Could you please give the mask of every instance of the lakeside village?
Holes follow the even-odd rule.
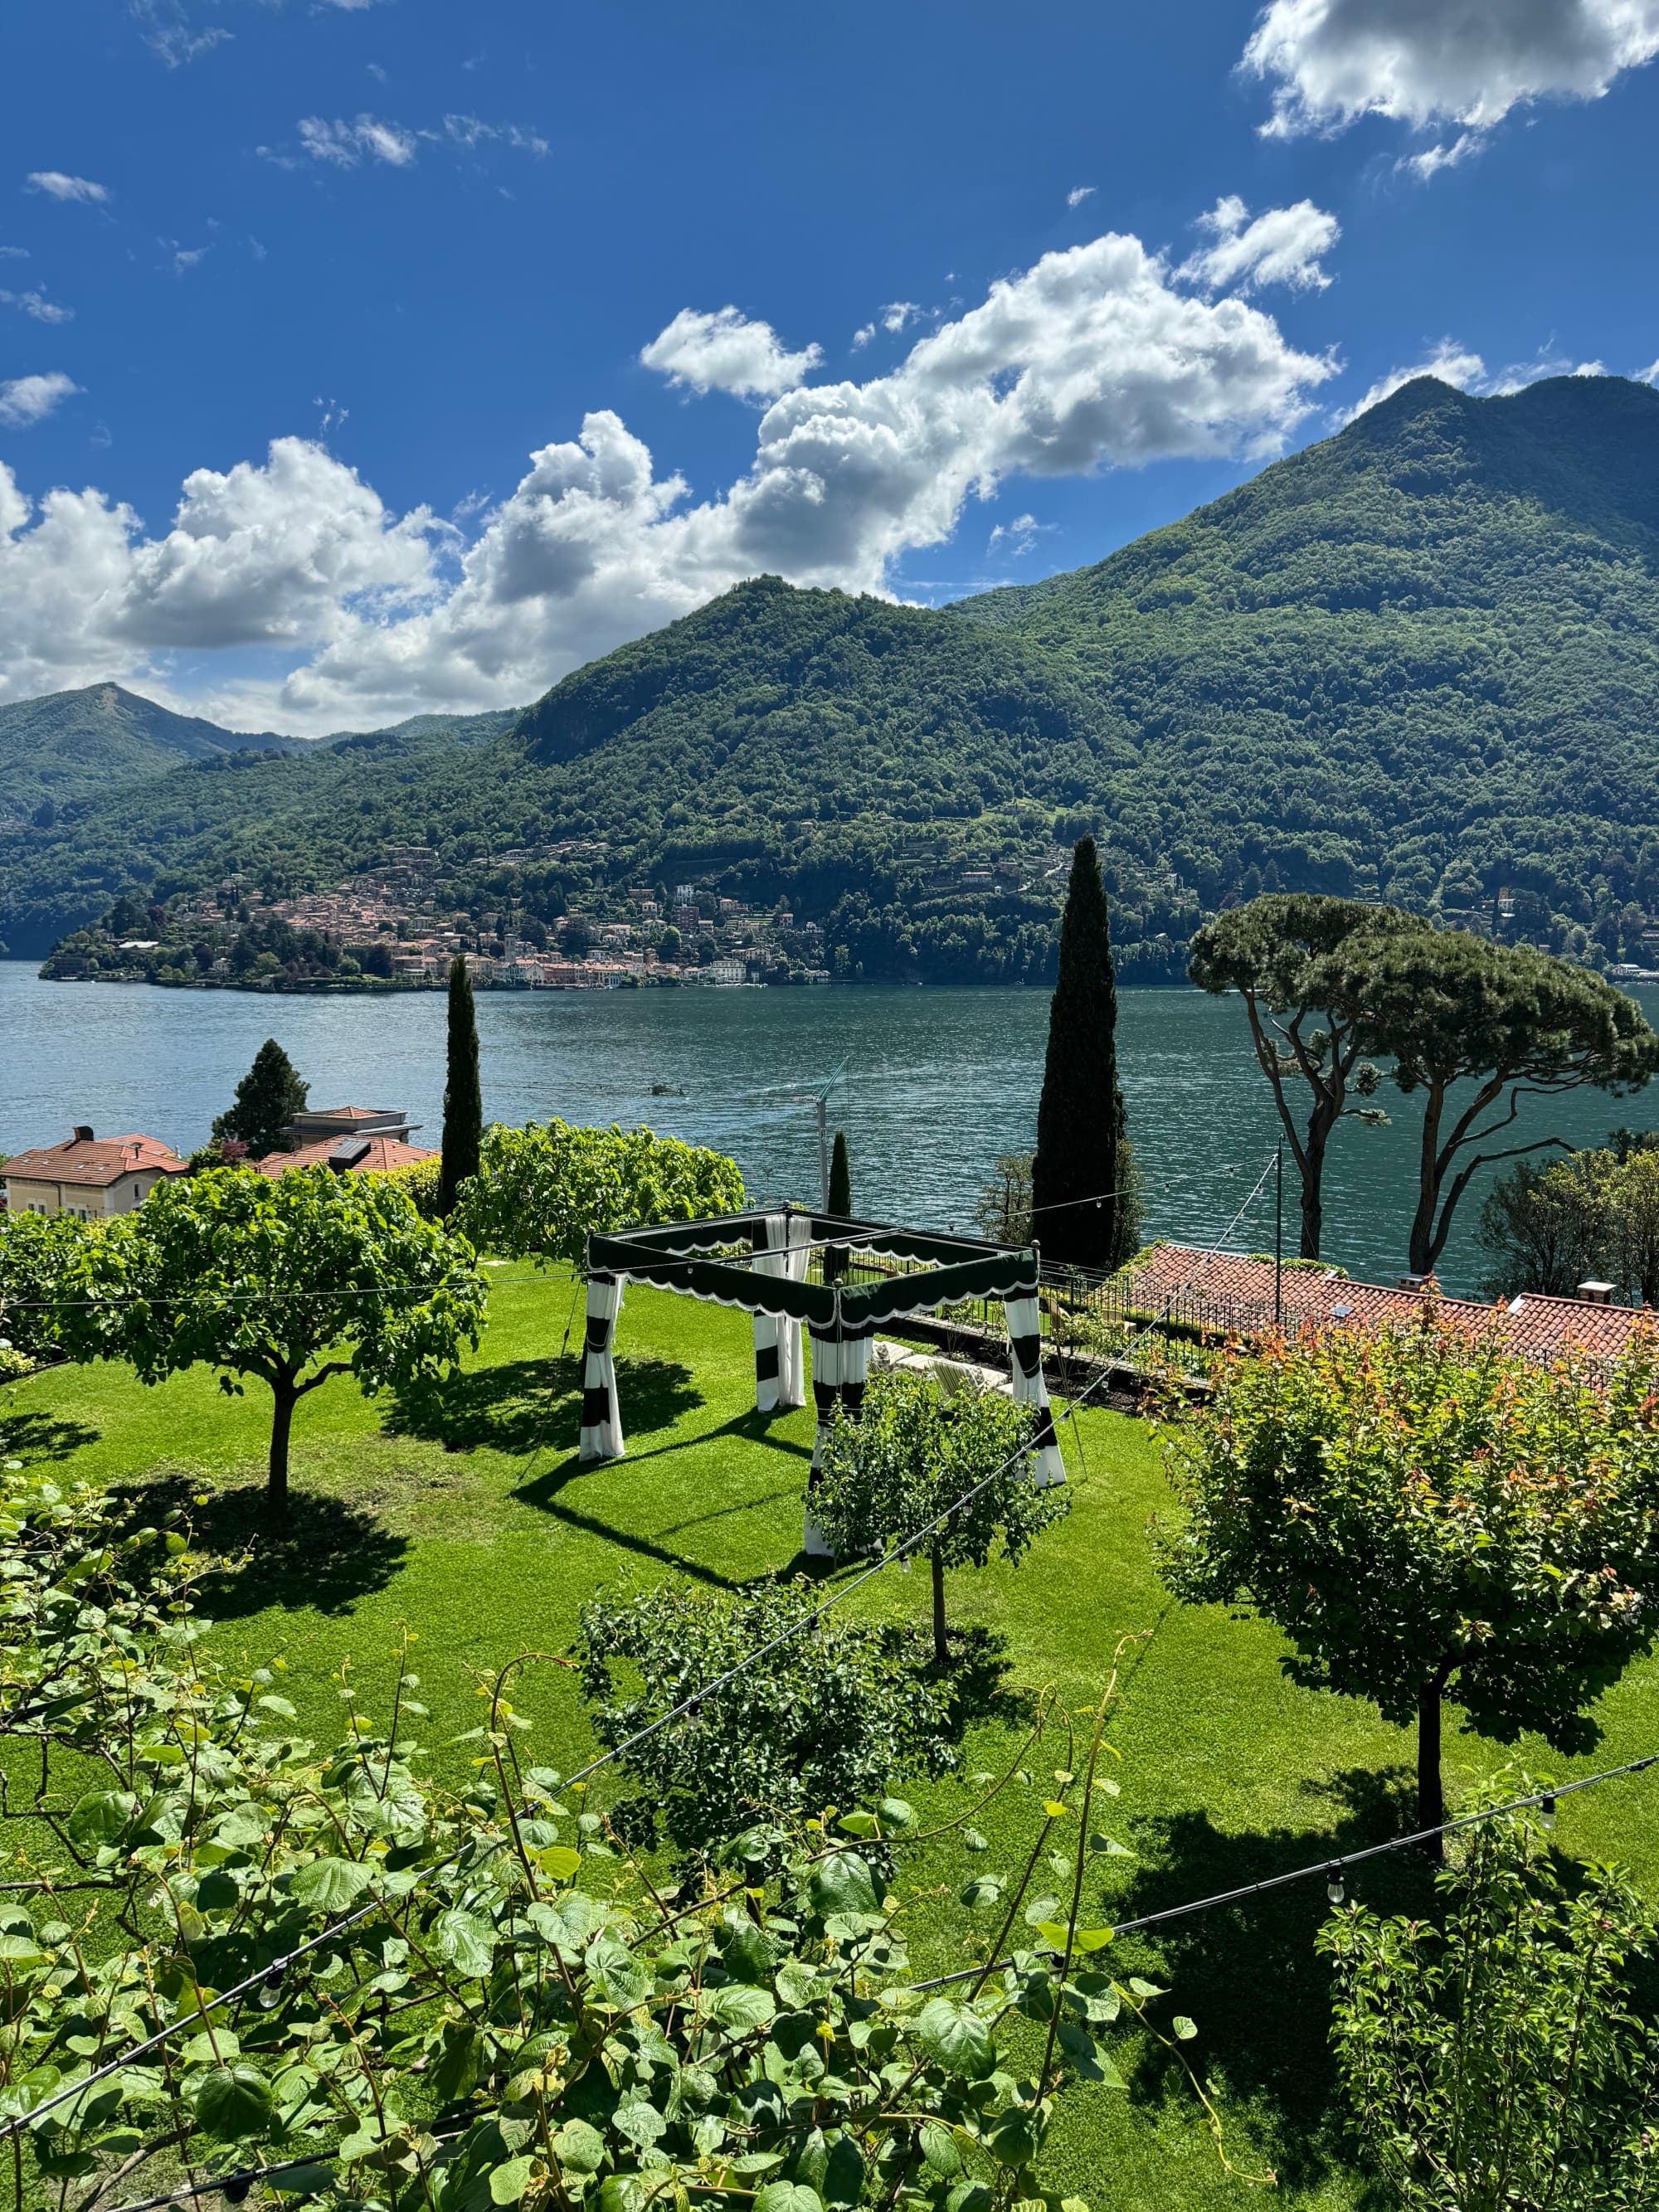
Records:
[[[147,982],[171,988],[373,993],[441,988],[458,955],[475,988],[569,990],[642,988],[805,986],[896,979],[890,960],[867,974],[858,947],[797,910],[787,894],[768,902],[733,896],[719,871],[672,883],[617,882],[606,840],[581,838],[504,851],[458,874],[456,863],[429,846],[391,845],[380,863],[331,890],[299,890],[277,879],[232,872],[210,890],[118,897],[101,920],[62,938],[38,971],[44,980]],[[969,936],[995,926],[1052,928],[1070,847],[1020,859],[933,852],[913,886],[918,921],[944,917]],[[1623,984],[1659,981],[1659,918],[1627,908],[1615,933],[1594,939],[1526,889],[1501,888],[1486,902],[1443,910],[1439,918],[1475,936],[1555,954]],[[1196,894],[1176,870],[1135,873],[1119,858],[1115,873],[1139,912],[1166,925],[1142,941],[1116,948],[1120,981],[1184,983],[1188,941],[1205,918]],[[992,980],[970,967],[952,980]]]
[[[458,954],[476,988],[570,989],[695,985],[730,988],[770,983],[810,985],[853,978],[832,970],[821,927],[781,903],[767,909],[720,894],[706,881],[608,890],[585,906],[572,902],[550,923],[524,909],[519,892],[526,872],[555,866],[578,876],[606,856],[603,843],[580,841],[496,855],[491,870],[501,887],[489,911],[473,913],[444,902],[438,853],[424,846],[389,847],[382,865],[331,890],[275,896],[236,874],[212,891],[151,905],[124,897],[98,925],[73,933],[55,947],[40,972],[46,980],[136,981],[176,987],[378,990],[441,988]]]

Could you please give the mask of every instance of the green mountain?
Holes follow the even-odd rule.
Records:
[[[269,733],[234,733],[202,718],[180,715],[109,682],[0,706],[0,830],[41,816],[41,825],[50,827],[60,805],[194,762],[239,750],[302,750],[304,743]]]
[[[749,901],[781,899],[819,922],[844,973],[994,980],[1047,971],[1061,848],[1086,827],[1101,831],[1127,972],[1178,975],[1182,942],[1201,914],[1263,886],[1322,887],[1497,921],[1532,939],[1612,958],[1636,954],[1659,891],[1659,393],[1616,379],[1559,379],[1501,398],[1475,399],[1421,379],[1325,441],[1092,568],[929,611],[760,579],[567,678],[520,717],[413,726],[285,754],[214,756],[25,830],[0,864],[0,936],[33,953],[131,889],[153,900],[239,870],[270,888],[329,885],[395,842],[436,847],[444,900],[471,911],[603,909],[626,885],[700,879]],[[532,862],[503,872],[491,855],[528,847]]]

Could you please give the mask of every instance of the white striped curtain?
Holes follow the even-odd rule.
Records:
[[[764,1414],[804,1405],[806,1388],[800,1322],[769,1313],[757,1313],[754,1317],[757,1407]],[[810,1256],[811,1224],[809,1217],[777,1212],[766,1216],[766,1249],[757,1252],[753,1270],[757,1275],[804,1281]]]
[[[623,1280],[605,1273],[590,1275],[586,1291],[582,1408],[578,1457],[584,1462],[622,1457],[625,1448],[618,1403],[613,1351],[616,1326],[623,1299]]]
[[[1032,1407],[1036,1419],[1031,1478],[1037,1486],[1048,1486],[1066,1480],[1063,1459],[1056,1437],[1042,1366],[1040,1307],[1034,1295],[1004,1301],[1012,1357],[1012,1389],[1015,1402]]]

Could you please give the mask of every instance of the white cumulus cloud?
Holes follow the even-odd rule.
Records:
[[[1021,477],[1053,477],[1176,458],[1272,453],[1307,416],[1334,363],[1292,347],[1268,313],[1239,296],[1202,297],[1176,282],[1165,261],[1132,236],[1109,234],[1044,258],[922,338],[886,374],[783,390],[757,419],[753,457],[732,481],[699,497],[608,409],[588,413],[577,436],[543,446],[513,492],[470,520],[471,543],[422,510],[398,518],[346,466],[305,440],[277,440],[265,462],[191,476],[171,527],[155,538],[98,491],[50,491],[36,510],[6,478],[15,522],[0,551],[0,693],[11,697],[118,672],[165,688],[168,653],[253,645],[283,649],[292,665],[281,682],[231,684],[195,703],[236,725],[319,732],[434,709],[521,703],[569,669],[763,571],[805,584],[888,593],[900,557],[951,538],[969,503]],[[734,333],[764,374],[776,334],[752,324]],[[708,356],[674,349],[655,366],[696,363],[714,375]]]
[[[26,375],[0,383],[0,422],[11,427],[27,427],[46,418],[64,400],[80,389],[67,374],[58,371]]]
[[[1479,393],[1491,389],[1483,356],[1449,338],[1443,339],[1425,358],[1412,365],[1393,368],[1372,384],[1358,402],[1342,416],[1349,421],[1382,402],[1407,384],[1420,377],[1432,377],[1462,389]]]
[[[799,384],[823,358],[821,347],[812,343],[799,352],[788,352],[768,322],[747,319],[738,307],[730,305],[713,312],[684,308],[641,352],[641,363],[701,393],[718,389],[740,397],[774,398]]]
[[[1659,52],[1659,0],[1270,0],[1245,47],[1242,66],[1273,87],[1273,110],[1264,134],[1284,137],[1340,129],[1370,113],[1420,128],[1450,123],[1476,135],[1489,131],[1516,107],[1548,97],[1589,100],[1601,97],[1622,71],[1644,64]],[[1437,149],[1424,158],[1425,175],[1474,149]]]
[[[112,197],[106,186],[93,180],[57,171],[47,170],[30,173],[27,178],[25,189],[41,193],[62,202],[88,204],[105,204]]]
[[[1199,220],[1212,242],[1192,255],[1178,273],[1211,289],[1234,288],[1245,290],[1279,283],[1293,289],[1326,289],[1332,280],[1320,264],[1341,237],[1337,218],[1305,199],[1290,206],[1267,210],[1251,221],[1243,199],[1230,194]]]

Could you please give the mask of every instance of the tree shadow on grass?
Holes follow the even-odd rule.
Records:
[[[1121,1971],[1150,1969],[1172,1997],[1154,2013],[1164,2025],[1171,2011],[1191,2015],[1199,2033],[1186,2052],[1201,2076],[1213,2070],[1227,2100],[1248,2103],[1282,2185],[1311,2189],[1334,2170],[1352,2170],[1356,2154],[1329,2045],[1331,1980],[1329,1963],[1315,1951],[1315,1936],[1331,1911],[1322,1876],[1316,1875],[1285,1887],[1182,1918],[1114,1946]],[[1233,1835],[1218,1831],[1201,1810],[1143,1819],[1133,1825],[1143,1870],[1126,1893],[1113,1896],[1109,1916],[1118,1923],[1226,1891],[1389,1839],[1414,1826],[1407,1773],[1350,1769],[1323,1787],[1337,1815],[1332,1826]],[[1433,1908],[1432,1869],[1419,1852],[1385,1856],[1348,1875],[1349,1893],[1381,1913],[1425,1915]],[[1153,2044],[1132,2086],[1138,2099],[1152,2106],[1183,2094],[1178,2066]]]
[[[100,1431],[76,1419],[60,1419],[34,1411],[9,1412],[0,1408],[0,1457],[19,1459],[27,1465],[66,1459],[79,1449],[99,1440]]]
[[[437,1443],[448,1451],[492,1450],[508,1456],[528,1457],[541,1450],[574,1452],[579,1442],[581,1410],[581,1362],[579,1356],[559,1355],[486,1364],[393,1396],[383,1425],[386,1433]],[[624,1431],[648,1435],[665,1428],[704,1401],[688,1369],[672,1361],[622,1358],[616,1364]]]
[[[928,1656],[921,1671],[943,1686],[947,1698],[950,1731],[958,1742],[971,1725],[993,1722],[1009,1728],[1028,1728],[1036,1717],[1038,1698],[1031,1689],[1016,1686],[1010,1680],[1012,1667],[1005,1635],[982,1624],[949,1630],[951,1664],[941,1671],[933,1663],[931,1632],[918,1630],[918,1642],[925,1646]]]
[[[358,1601],[385,1588],[403,1565],[410,1547],[409,1540],[386,1528],[374,1516],[326,1493],[294,1490],[283,1516],[271,1516],[262,1483],[204,1492],[200,1478],[181,1472],[117,1491],[133,1527],[175,1519],[189,1528],[194,1547],[243,1561],[228,1571],[208,1577],[202,1586],[201,1611],[216,1621],[244,1618],[272,1607],[313,1608],[329,1614],[349,1612]]]

